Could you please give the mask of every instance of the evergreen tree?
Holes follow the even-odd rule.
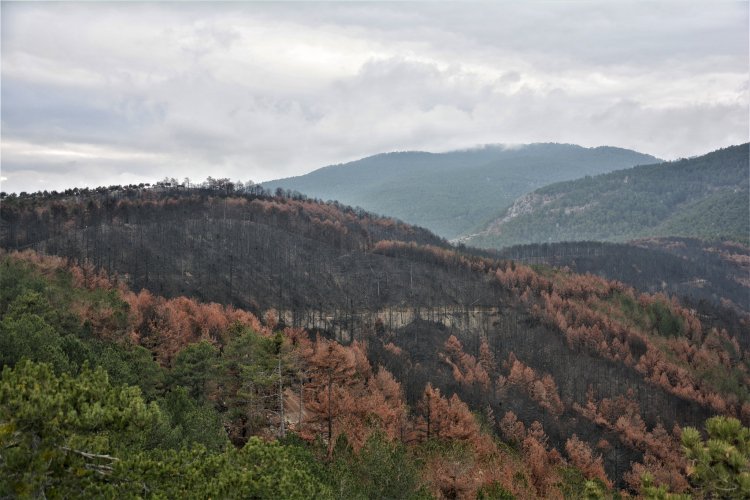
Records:
[[[682,438],[685,454],[691,464],[689,474],[691,482],[698,490],[708,497],[727,498],[750,498],[750,429],[744,426],[735,418],[717,416],[706,420],[707,441],[703,441],[699,432],[693,428],[684,428]]]

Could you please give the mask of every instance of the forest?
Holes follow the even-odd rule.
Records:
[[[635,240],[626,244],[601,242],[564,242],[522,245],[502,249],[490,255],[531,264],[542,264],[558,267],[567,267],[578,273],[590,273],[625,283],[641,291],[652,293],[661,292],[679,296],[682,301],[704,314],[730,321],[736,316],[732,311],[738,312],[740,316],[750,312],[750,283],[747,278],[750,274],[750,247],[732,242],[709,242],[697,239],[672,237]]]
[[[468,245],[492,248],[499,248],[512,245],[586,240],[624,242],[632,239],[659,237],[689,237],[712,241],[729,240],[747,245],[750,226],[747,208],[750,204],[748,143],[721,149],[702,156],[658,164],[638,166],[609,173],[544,186],[517,199],[510,209],[484,226],[481,231],[462,240]]]
[[[750,492],[750,391],[748,315],[737,306],[730,317],[704,315],[674,294],[539,261],[529,265],[491,253],[455,248],[426,230],[337,204],[215,180],[195,189],[168,183],[4,197],[1,209],[2,272],[0,276],[0,440],[3,496],[166,496],[380,498],[593,498],[676,495],[746,497]]]

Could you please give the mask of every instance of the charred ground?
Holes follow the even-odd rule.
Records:
[[[428,382],[448,395],[456,393],[476,412],[490,415],[492,429],[511,440],[501,421],[510,412],[528,427],[538,420],[549,437],[549,445],[563,452],[566,440],[576,435],[604,456],[607,474],[625,486],[632,462],[651,461],[670,475],[669,455],[654,444],[663,431],[687,425],[698,426],[714,412],[750,418],[748,394],[746,319],[741,315],[714,325],[664,295],[642,295],[623,284],[546,267],[535,269],[471,250],[458,251],[428,231],[348,207],[292,196],[272,196],[259,190],[240,193],[217,189],[118,188],[3,199],[2,212],[2,247],[13,250],[29,249],[78,261],[123,277],[135,292],[143,288],[168,297],[185,296],[242,307],[258,315],[275,308],[283,324],[321,332],[347,344],[355,340],[366,341],[371,364],[386,366],[403,385],[408,402],[415,405]],[[542,256],[540,262],[569,265],[576,271],[598,273],[650,292],[660,276],[648,271],[654,249],[610,246],[619,257],[614,261],[574,258],[569,255]],[[678,282],[698,271],[710,274],[712,286],[721,287],[727,278],[715,263],[681,262],[667,282]],[[526,259],[528,248],[505,256]],[[661,262],[677,262],[660,249]],[[728,294],[742,293],[728,286]]]

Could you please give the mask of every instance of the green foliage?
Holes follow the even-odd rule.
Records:
[[[685,428],[681,436],[686,458],[691,462],[690,480],[692,484],[706,496],[726,498],[750,498],[750,429],[744,426],[735,418],[717,416],[706,420],[707,441],[703,441],[698,430],[691,428]]]
[[[70,371],[73,367],[65,350],[66,347],[72,347],[75,351],[75,341],[67,339],[63,342],[63,337],[58,334],[53,327],[37,314],[25,311],[21,310],[11,310],[0,322],[0,364],[12,366],[24,357],[50,363],[58,373]],[[20,302],[40,295],[28,293],[19,297]],[[10,307],[16,306],[15,301]]]
[[[69,273],[60,269],[50,277],[40,277],[32,266],[19,260],[7,258],[2,263],[3,269],[2,280],[5,287],[2,294],[3,312],[0,322],[0,362],[2,366],[13,367],[23,358],[51,364],[56,374],[77,374],[86,363],[103,368],[113,386],[124,385],[139,386],[146,401],[159,401],[163,409],[150,432],[143,434],[144,443],[150,447],[178,448],[196,442],[210,449],[222,449],[228,442],[216,410],[203,399],[192,401],[178,389],[165,395],[165,370],[155,362],[151,353],[143,347],[98,340],[86,323],[70,311],[72,300],[90,309],[101,307],[127,311],[116,292],[98,289],[92,290],[75,288]],[[187,370],[198,367],[186,366]]]
[[[671,312],[670,305],[658,300],[649,305],[646,310],[651,327],[657,331],[660,335],[669,337],[674,336],[681,336],[684,331],[684,324],[683,320]]]
[[[641,487],[641,495],[648,500],[689,500],[691,495],[670,493],[665,485],[656,485],[653,476],[649,473],[645,473],[641,479],[642,482]]]
[[[0,263],[0,315],[6,314],[11,303],[26,291],[41,293],[46,289],[46,282],[32,273],[28,266],[23,264],[17,260],[6,257]]]
[[[192,398],[184,387],[175,387],[162,398],[157,401],[165,414],[169,415],[169,425],[171,440],[165,447],[177,448],[197,444],[204,446],[210,451],[219,451],[224,449],[230,444],[222,424],[221,417],[213,406],[207,402],[200,402]]]
[[[712,339],[707,337],[704,342],[710,344],[714,341],[719,342],[723,350],[730,356],[728,366],[721,363],[708,364],[701,368],[697,368],[687,363],[677,363],[707,386],[713,388],[717,393],[737,398],[740,405],[750,400],[750,389],[744,379],[747,368],[747,363],[732,343],[720,337]],[[674,312],[670,302],[659,296],[656,301],[645,306],[641,306],[637,300],[625,293],[615,292],[613,296],[613,303],[622,313],[625,319],[641,328],[645,332],[670,337],[686,337],[686,327],[684,319]],[[672,351],[662,345],[665,354],[670,358],[674,355]]]
[[[330,498],[330,489],[322,481],[312,456],[299,447],[264,442],[252,437],[241,450],[226,446],[226,437],[200,438],[199,434],[217,428],[216,416],[195,405],[183,388],[165,397],[164,404],[179,417],[170,423],[177,434],[186,434],[195,443],[204,442],[220,452],[212,451],[200,444],[178,450],[168,450],[161,447],[149,451],[154,441],[166,441],[169,436],[156,436],[166,417],[155,403],[146,404],[138,388],[124,386],[112,387],[103,368],[91,371],[86,366],[76,378],[64,373],[57,377],[49,364],[39,364],[24,360],[13,368],[5,367],[0,385],[0,496],[36,497],[41,496],[66,497],[123,495],[168,498],[184,497],[253,498]]]
[[[14,313],[19,316],[25,313],[39,316],[62,333],[71,334],[84,339],[91,338],[91,325],[83,322],[74,312],[76,304],[84,304],[93,311],[107,310],[111,312],[107,328],[123,330],[127,321],[128,305],[120,297],[117,290],[76,288],[71,273],[64,269],[58,269],[44,277],[33,264],[6,255],[0,262],[0,317]]]
[[[236,325],[232,328],[231,339],[224,348],[218,366],[218,381],[222,404],[227,409],[226,416],[232,426],[238,429],[236,433],[241,439],[257,432],[267,426],[267,407],[274,405],[273,392],[278,384],[277,346],[273,338],[263,337],[248,328]]]
[[[207,399],[206,388],[208,382],[215,379],[218,356],[218,349],[208,342],[204,341],[188,346],[178,353],[174,360],[169,379],[171,385],[178,385],[186,388],[193,399],[203,401]]]
[[[159,364],[154,361],[153,356],[148,350],[140,346],[125,345],[125,346],[112,343],[92,342],[93,348],[96,353],[95,359],[96,363],[106,369],[110,376],[113,383],[139,386],[147,400],[153,400],[164,393],[165,377],[165,371]]]
[[[588,480],[585,482],[584,491],[582,497],[588,500],[597,500],[607,498],[607,488],[598,480]]]
[[[581,470],[574,467],[559,467],[558,470],[561,480],[559,487],[565,498],[583,498],[587,481]]]
[[[408,454],[405,448],[400,444],[388,442],[384,436],[376,433],[369,438],[360,452],[356,470],[362,485],[366,490],[369,498],[408,498],[414,496],[418,489],[418,479],[415,461]]]
[[[104,369],[89,370],[85,365],[79,376],[74,377],[64,373],[57,377],[50,364],[40,364],[25,360],[18,363],[15,368],[4,367],[0,384],[0,447],[3,451],[0,461],[1,476],[0,495],[41,496],[54,492],[68,482],[107,471],[112,460],[94,456],[141,447],[162,415],[155,404],[147,405],[137,387],[112,387]]]
[[[735,417],[715,416],[707,420],[705,425],[708,439],[704,441],[699,431],[691,427],[683,428],[682,436],[683,451],[688,462],[688,475],[693,490],[691,495],[676,494],[669,492],[665,485],[657,485],[649,472],[641,477],[641,492],[644,498],[651,500],[686,500],[692,497],[738,499],[750,498],[750,429],[743,426]]]
[[[574,499],[598,500],[612,497],[612,493],[602,481],[598,479],[586,479],[581,470],[574,467],[565,466],[558,468],[558,472],[561,478],[561,482],[558,485],[565,498]]]
[[[723,370],[721,366],[706,367],[706,369],[697,371],[698,376],[708,384],[722,394],[729,394],[736,395],[740,403],[742,403],[750,401],[750,387],[746,382],[746,375],[750,361],[733,359],[731,368]]]
[[[153,400],[164,392],[164,372],[147,349],[137,346],[98,341],[92,334],[90,325],[71,311],[74,301],[91,309],[107,308],[125,314],[127,307],[115,291],[79,289],[73,286],[70,273],[59,269],[52,278],[45,278],[37,274],[32,266],[19,260],[6,257],[2,263],[0,311],[0,366],[13,366],[23,358],[51,364],[56,373],[77,373],[86,361],[92,366],[102,366],[108,373],[113,384],[139,385],[148,400]],[[115,314],[115,323],[120,324],[120,315]]]
[[[51,363],[58,373],[78,370],[86,360],[91,358],[90,348],[76,336],[63,329],[78,324],[73,317],[50,304],[47,291],[43,281],[34,279],[26,279],[20,274],[4,266],[4,270],[10,271],[10,277],[4,276],[3,281],[16,295],[5,294],[3,298],[5,305],[0,323],[0,365],[13,365],[23,357]]]
[[[515,496],[504,488],[500,483],[495,482],[481,488],[477,493],[477,500],[514,500]]]
[[[657,229],[660,234],[669,234],[700,238],[707,240],[718,240],[728,238],[746,244],[750,244],[750,221],[748,217],[748,193],[746,189],[736,191],[721,191],[692,204],[674,215],[661,224]]]
[[[424,498],[426,494],[420,488],[418,476],[418,463],[401,444],[389,442],[382,433],[373,433],[358,454],[354,452],[343,434],[339,438],[334,449],[330,470],[332,485],[336,498],[345,499],[393,499]]]
[[[245,330],[237,331],[220,360],[216,349],[206,342],[190,346],[175,357],[174,370],[168,373],[154,361],[152,354],[142,347],[97,340],[98,332],[71,311],[75,302],[90,310],[105,306],[125,313],[127,309],[113,291],[76,289],[68,272],[59,271],[50,277],[41,277],[31,265],[7,257],[2,263],[0,339],[0,361],[4,367],[0,397],[0,496],[36,497],[41,496],[68,497],[121,495],[158,497],[195,496],[273,498],[280,494],[287,498],[330,497],[327,487],[316,477],[320,472],[302,448],[271,445],[252,440],[240,451],[231,447],[217,410],[207,400],[207,385],[215,384],[219,367],[237,387],[236,398],[259,394],[253,388],[274,384],[280,343]],[[115,329],[123,318],[115,314]]]
[[[221,453],[213,453],[200,446],[187,449],[140,453],[117,463],[110,477],[105,481],[91,482],[87,485],[86,496],[144,496],[150,498],[247,498],[270,499],[280,498],[299,499],[317,498],[326,499],[332,497],[330,489],[315,474],[315,466],[311,455],[302,453],[296,448],[273,443],[266,443],[257,438],[251,438],[241,450],[230,448]]]

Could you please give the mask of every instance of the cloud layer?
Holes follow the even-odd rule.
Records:
[[[258,181],[304,173],[320,166],[385,151],[415,149],[441,151],[484,143],[564,142],[627,147],[665,158],[695,155],[748,140],[748,4],[744,2],[591,2],[414,3],[90,4],[2,4],[2,190],[20,191],[159,180],[163,176],[203,179],[208,175]]]

